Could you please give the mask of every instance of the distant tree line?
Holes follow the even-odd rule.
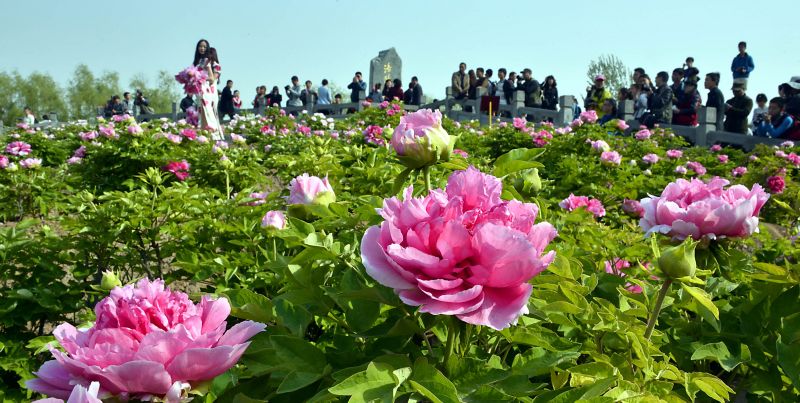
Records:
[[[171,104],[180,97],[179,88],[172,74],[159,70],[153,83],[143,74],[139,73],[132,77],[126,88],[120,87],[119,73],[106,71],[99,75],[94,74],[85,64],[80,64],[76,68],[67,86],[61,86],[47,73],[33,72],[25,77],[16,71],[10,72],[0,71],[0,119],[6,125],[14,125],[23,115],[23,110],[26,106],[32,109],[37,119],[41,119],[44,114],[56,113],[60,121],[91,118],[97,116],[97,108],[104,106],[111,96],[130,92],[134,96],[136,90],[141,90],[157,113],[165,113],[171,111]]]

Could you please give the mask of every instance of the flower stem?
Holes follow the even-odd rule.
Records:
[[[672,279],[667,279],[663,284],[659,292],[655,305],[648,321],[646,330],[644,335],[646,339],[650,339],[653,330],[657,319],[659,314],[665,297],[672,283]]]
[[[429,192],[432,190],[430,172],[430,167],[426,165],[423,169],[423,172],[425,180],[426,188]]]
[[[452,319],[453,318],[449,318],[447,329],[448,329],[448,333],[446,345],[446,349],[445,354],[443,358],[443,367],[445,368],[451,356],[452,356],[455,345],[456,333],[456,329],[457,327]]]

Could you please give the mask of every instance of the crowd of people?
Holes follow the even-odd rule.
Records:
[[[137,116],[141,114],[152,114],[154,111],[149,102],[142,92],[141,90],[135,90],[135,97],[132,96],[130,92],[124,92],[122,98],[118,95],[113,95],[109,100],[104,107],[103,114],[106,118],[115,115],[129,114],[127,115]]]

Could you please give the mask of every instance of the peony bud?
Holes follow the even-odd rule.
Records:
[[[274,210],[266,213],[262,220],[262,227],[267,228],[272,228],[280,230],[286,228],[286,218],[283,212]]]
[[[675,279],[683,277],[693,277],[695,273],[696,269],[695,249],[698,243],[688,236],[681,244],[669,247],[664,250],[658,260],[659,267],[664,274],[671,279]]]
[[[121,282],[117,276],[113,271],[104,271],[102,275],[101,283],[100,288],[105,291],[110,291],[116,287],[122,286]]]
[[[297,177],[290,182],[290,195],[287,201],[289,204],[318,205],[326,206],[336,201],[336,197],[327,177],[321,179],[315,176],[310,176],[306,173]]]
[[[520,174],[514,179],[513,186],[522,196],[532,196],[542,189],[542,183],[537,168],[532,168],[521,171]]]
[[[401,162],[408,167],[414,169],[435,164],[440,161],[448,161],[453,150],[456,138],[449,135],[442,126],[442,117],[440,112],[423,109],[402,117],[399,124],[392,132],[391,143]]]

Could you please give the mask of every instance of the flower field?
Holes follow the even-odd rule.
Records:
[[[727,147],[696,148],[660,127],[625,135],[625,122],[595,123],[596,116],[588,112],[565,128],[516,120],[488,127],[454,122],[433,111],[404,112],[400,104],[384,102],[337,122],[322,115],[287,116],[274,107],[264,117],[236,119],[224,129],[230,140],[217,142],[185,122],[154,121],[139,123],[127,116],[42,130],[19,127],[5,134],[0,162],[0,379],[0,400],[14,402],[49,397],[71,401],[320,402],[350,401],[459,402],[724,402],[741,395],[751,401],[794,402],[800,398],[800,145],[760,146],[750,153]]]

